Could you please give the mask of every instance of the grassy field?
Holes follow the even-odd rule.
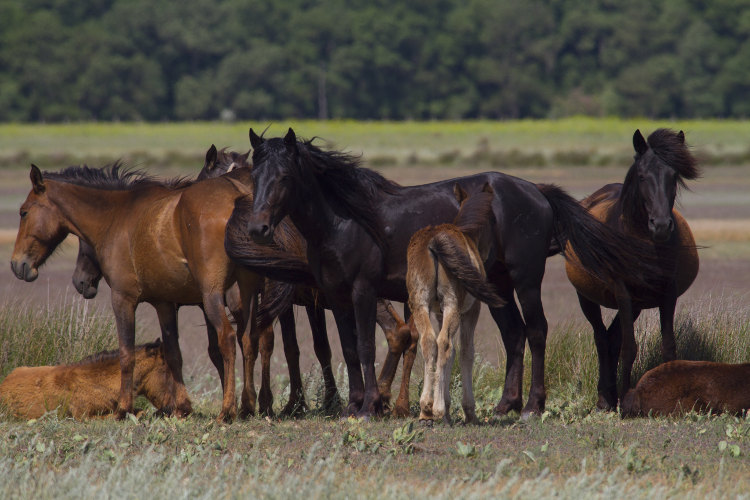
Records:
[[[504,356],[494,324],[484,315],[478,326],[478,360],[474,376],[478,413],[487,422],[477,427],[439,425],[425,430],[410,420],[339,421],[315,411],[322,380],[313,362],[304,380],[313,411],[301,420],[254,418],[225,425],[214,422],[220,406],[220,389],[213,369],[195,369],[207,365],[202,318],[186,321],[181,311],[181,336],[189,389],[197,412],[187,419],[156,418],[150,410],[139,420],[75,422],[52,414],[28,423],[0,413],[0,498],[139,498],[145,496],[180,498],[290,497],[361,498],[433,496],[437,498],[474,497],[642,498],[648,496],[698,498],[750,497],[750,419],[730,416],[621,420],[617,415],[594,412],[597,361],[589,327],[583,320],[559,260],[550,259],[542,296],[550,323],[546,364],[547,410],[543,416],[523,423],[515,414],[497,421],[491,418],[504,381]],[[631,133],[638,127],[646,134],[661,126],[683,129],[702,162],[704,177],[682,193],[680,207],[693,228],[701,249],[701,274],[678,306],[676,325],[679,358],[747,362],[750,337],[750,148],[750,122],[661,122],[575,118],[557,121],[430,123],[293,122],[272,124],[268,136],[282,135],[291,124],[300,136],[325,138],[334,147],[362,153],[368,165],[407,185],[496,167],[536,182],[557,182],[576,196],[584,196],[603,184],[621,180],[632,159]],[[126,124],[0,125],[0,259],[7,263],[0,281],[0,379],[17,365],[69,362],[117,344],[105,283],[95,306],[72,297],[69,285],[76,247],[71,243],[45,267],[35,284],[15,281],[7,267],[18,221],[18,209],[29,188],[28,163],[52,170],[71,164],[99,165],[119,158],[160,175],[190,175],[198,171],[209,144],[247,151],[249,126],[260,132],[267,123],[189,123],[185,124]],[[645,312],[636,324],[640,348],[634,379],[660,362],[657,314]],[[275,354],[273,377],[277,411],[286,402],[289,388],[282,354]],[[139,341],[154,340],[156,326],[139,307]],[[415,416],[422,377],[419,356],[412,382],[412,409]],[[308,330],[300,330],[303,354],[312,359]],[[346,370],[339,364],[336,381],[345,397]],[[461,386],[454,369],[452,401],[460,402]],[[452,417],[460,422],[460,409],[453,408]],[[334,353],[340,350],[331,335]]]

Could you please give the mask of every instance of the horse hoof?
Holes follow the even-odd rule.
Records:
[[[291,418],[299,418],[303,417],[308,410],[307,406],[304,400],[299,401],[289,401],[285,407],[281,410],[280,415],[284,417]]]
[[[506,401],[502,400],[495,406],[494,410],[494,414],[498,416],[503,416],[507,415],[511,411],[521,411],[521,401]]]
[[[216,420],[220,423],[231,423],[236,417],[236,408],[231,410],[222,410],[218,416]]]
[[[250,407],[246,407],[243,405],[240,410],[239,413],[239,418],[245,420],[251,417],[255,414],[254,408]]]
[[[431,419],[427,419],[421,418],[419,419],[419,423],[422,427],[431,428],[432,428],[435,422]]]
[[[392,411],[392,415],[396,418],[408,418],[411,416],[410,411],[408,405],[406,406],[397,404],[393,409]]]

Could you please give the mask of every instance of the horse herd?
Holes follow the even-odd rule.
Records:
[[[419,343],[425,360],[424,388],[420,400],[420,419],[427,423],[447,418],[450,404],[447,379],[454,354],[455,333],[460,332],[463,408],[466,422],[477,422],[472,392],[473,334],[481,301],[486,303],[500,331],[507,356],[505,385],[494,413],[502,415],[516,409],[523,417],[543,412],[545,404],[544,368],[547,325],[541,300],[541,284],[548,256],[562,254],[586,319],[592,324],[599,361],[598,407],[636,415],[656,409],[653,394],[665,393],[671,379],[683,385],[707,366],[674,361],[661,366],[686,375],[651,377],[650,389],[631,389],[630,374],[637,350],[633,324],[643,308],[660,308],[663,360],[676,359],[673,319],[676,301],[698,275],[698,256],[690,228],[673,206],[679,187],[701,174],[682,133],[660,128],[645,139],[638,130],[634,135],[635,158],[622,184],[606,185],[579,203],[555,185],[537,184],[495,171],[417,186],[401,186],[360,165],[356,157],[299,140],[291,128],[285,136],[267,139],[250,130],[252,156],[210,148],[198,178],[165,181],[115,165],[101,168],[75,167],[43,173],[32,164],[30,193],[20,209],[21,220],[11,262],[15,276],[29,282],[37,278],[39,268],[70,233],[78,237],[80,247],[73,283],[84,298],[96,295],[102,276],[110,287],[120,350],[100,357],[119,360],[119,396],[111,382],[105,405],[76,415],[111,412],[120,419],[133,410],[134,391],[144,391],[140,352],[159,352],[161,386],[146,395],[162,413],[184,416],[193,411],[182,376],[182,359],[178,343],[177,312],[180,305],[199,305],[205,314],[210,358],[219,373],[224,397],[218,419],[229,422],[237,416],[234,369],[237,343],[241,349],[244,373],[240,415],[273,412],[269,365],[273,342],[272,320],[279,318],[290,377],[290,400],[283,413],[292,414],[305,410],[292,305],[305,305],[325,386],[324,406],[334,411],[339,403],[324,318],[325,307],[333,312],[348,373],[349,398],[342,414],[364,418],[384,412],[399,361],[403,355],[403,381],[392,414],[409,416],[409,377]],[[739,410],[749,406],[728,396],[713,395],[696,381],[694,399],[681,388],[679,401],[660,401],[662,413],[695,406]],[[156,308],[163,343],[135,347],[135,308],[144,301]],[[15,370],[0,386],[0,398],[13,408],[12,391],[34,392]],[[389,348],[379,379],[375,372],[375,322],[385,331]],[[523,358],[527,341],[531,352],[531,386],[526,404],[522,405]],[[602,323],[601,305],[619,310],[609,328]],[[47,409],[72,401],[68,385],[66,398],[44,396]],[[260,392],[256,395],[253,370],[259,351],[262,363]],[[404,302],[408,325],[395,311],[389,300]],[[618,393],[616,374],[619,359],[623,368],[622,387]],[[432,312],[442,325],[437,335],[429,318]]]

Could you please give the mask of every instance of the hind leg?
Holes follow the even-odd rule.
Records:
[[[546,393],[544,381],[544,374],[546,341],[548,325],[545,317],[541,300],[541,289],[539,285],[525,288],[518,288],[517,293],[522,307],[526,325],[526,333],[532,357],[531,376],[531,386],[527,403],[521,413],[523,418],[531,414],[541,414],[544,410],[546,399]]]
[[[174,406],[160,409],[168,414],[173,413],[177,416],[182,417],[186,416],[192,412],[192,406],[186,390],[182,374],[182,358],[178,338],[177,315],[177,307],[172,303],[160,303],[154,304],[160,325],[164,344],[165,360],[168,366],[170,374],[174,382],[174,400],[170,403]]]
[[[506,355],[506,365],[505,382],[502,395],[500,400],[493,410],[496,415],[504,415],[513,410],[520,412],[522,407],[522,385],[524,368],[523,363],[525,348],[524,324],[512,294],[503,297],[507,303],[503,308],[490,308],[490,312],[500,331]]]
[[[437,338],[437,361],[435,370],[436,379],[434,393],[433,414],[435,419],[449,420],[450,395],[449,391],[452,362],[455,355],[454,342],[460,323],[460,316],[455,303],[455,298],[448,298],[448,301],[444,296],[443,309],[443,318],[441,328]]]
[[[412,318],[419,335],[421,349],[424,360],[424,373],[423,388],[420,400],[420,413],[419,420],[431,422],[434,418],[433,412],[435,388],[435,374],[437,358],[437,337],[431,322],[427,306],[422,304],[413,304],[413,314]]]
[[[617,339],[612,339],[602,320],[601,309],[599,305],[589,300],[579,293],[578,298],[581,309],[584,315],[593,328],[595,345],[596,346],[599,368],[599,378],[597,387],[598,395],[597,408],[604,410],[614,410],[617,406],[616,366],[618,361],[615,357],[613,366],[610,352],[612,343],[617,343],[617,350],[619,355],[619,322]]]
[[[466,424],[478,424],[479,422],[475,412],[475,401],[473,393],[473,383],[472,379],[474,359],[474,334],[476,325],[479,315],[481,304],[479,301],[475,301],[474,305],[462,316],[460,330],[460,353],[461,371],[463,391],[462,398],[462,407],[464,412]]]

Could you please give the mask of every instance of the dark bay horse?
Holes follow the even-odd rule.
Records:
[[[676,133],[666,129],[657,129],[646,141],[637,129],[634,136],[635,159],[622,184],[608,184],[580,202],[592,215],[634,243],[645,244],[651,259],[657,266],[658,284],[647,288],[615,282],[606,283],[592,275],[574,258],[565,262],[569,279],[576,288],[583,313],[592,326],[599,360],[598,407],[602,409],[616,409],[618,398],[616,378],[621,349],[623,368],[623,395],[630,387],[630,377],[637,350],[633,323],[643,309],[658,307],[660,312],[662,339],[662,354],[664,361],[675,360],[676,352],[673,321],[677,297],[686,291],[697,275],[699,264],[698,254],[691,230],[683,217],[673,206],[679,187],[700,175],[696,162],[685,143],[684,132]],[[618,313],[608,328],[603,324],[600,306],[617,309]]]
[[[468,192],[479,191],[486,182],[494,191],[493,211],[496,221],[493,246],[485,264],[488,276],[508,305],[490,310],[501,331],[508,358],[503,396],[495,409],[498,414],[521,409],[524,341],[529,340],[532,356],[531,391],[522,415],[542,412],[546,397],[543,378],[547,325],[541,301],[541,284],[547,256],[570,241],[579,258],[597,269],[597,276],[609,277],[638,258],[637,248],[624,248],[620,236],[589,215],[575,200],[555,186],[541,186],[501,173],[485,173],[425,185],[402,187],[359,165],[357,159],[342,152],[321,150],[307,141],[299,141],[291,128],[284,138],[264,139],[249,131],[253,152],[253,196],[246,231],[259,242],[271,242],[278,224],[288,215],[307,241],[307,260],[315,280],[333,309],[348,370],[350,387],[348,413],[366,417],[379,411],[381,402],[374,370],[374,329],[377,297],[406,302],[406,247],[412,234],[423,227],[452,221],[459,208],[453,192],[455,183]],[[515,290],[523,312],[523,319],[512,294]],[[227,241],[229,254],[232,241]]]
[[[202,304],[212,326],[218,333],[218,342],[222,358],[223,400],[219,420],[232,420],[236,414],[234,370],[236,336],[224,309],[224,293],[235,282],[239,284],[243,311],[251,312],[251,299],[262,289],[263,279],[232,264],[223,248],[224,230],[237,198],[248,193],[242,186],[251,180],[247,169],[238,169],[222,177],[195,183],[188,182],[160,183],[139,172],[122,173],[119,165],[106,169],[72,167],[57,173],[43,173],[33,164],[30,174],[32,189],[20,209],[21,220],[11,262],[14,273],[20,280],[33,281],[38,275],[38,269],[68,234],[72,233],[95,249],[96,260],[111,290],[120,348],[121,385],[117,414],[120,419],[133,410],[133,355],[135,331],[135,308],[139,302],[150,302],[156,309],[165,340],[167,362],[176,385],[175,411],[178,415],[189,413],[191,408],[182,377],[182,361],[177,340],[175,304]],[[254,321],[244,321],[243,335],[248,335]]]

